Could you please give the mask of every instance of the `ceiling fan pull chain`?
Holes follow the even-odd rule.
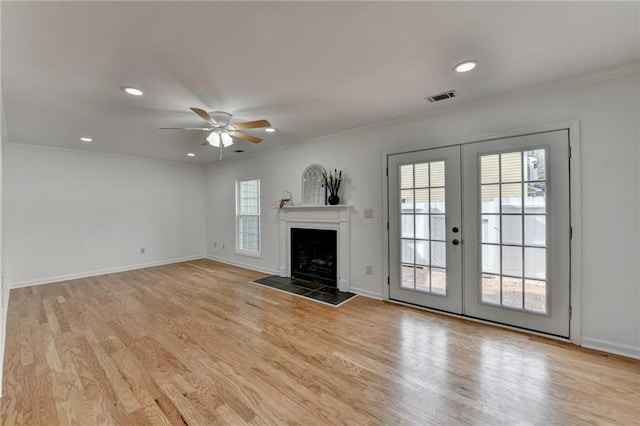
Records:
[[[220,150],[220,160],[222,160],[223,156],[223,144],[221,143],[219,148]]]

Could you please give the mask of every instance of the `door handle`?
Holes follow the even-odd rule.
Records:
[[[456,246],[460,244],[460,241],[457,239],[455,239],[452,241],[453,245],[457,245]]]

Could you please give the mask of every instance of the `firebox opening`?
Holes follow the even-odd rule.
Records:
[[[337,287],[337,231],[333,230],[327,230],[296,228],[291,228],[291,277],[303,279],[324,284],[325,285]]]

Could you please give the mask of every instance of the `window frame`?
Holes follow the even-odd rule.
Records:
[[[253,257],[261,258],[262,240],[261,209],[261,180],[258,178],[237,178],[235,192],[236,197],[235,218],[235,223],[236,227],[235,232],[236,245],[235,250],[235,254]],[[246,216],[249,217],[253,217],[257,216],[258,222],[257,243],[258,247],[258,251],[248,250],[242,247],[242,236],[240,231],[241,227],[240,224],[241,218]],[[241,211],[241,187],[243,182],[257,181],[257,214],[243,214]]]

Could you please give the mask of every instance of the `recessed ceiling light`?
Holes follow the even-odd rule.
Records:
[[[467,72],[472,70],[478,65],[478,61],[472,60],[468,61],[465,61],[458,64],[454,67],[454,70],[459,73],[462,73]]]
[[[80,137],[80,140],[83,142],[92,142],[93,140],[92,138],[88,137]]]
[[[126,93],[131,95],[138,96],[142,96],[143,94],[143,92],[139,89],[133,87],[127,86],[123,86],[121,89]]]
[[[265,132],[273,133],[271,132],[276,132],[276,129],[271,127],[266,128],[265,129],[264,128]]]
[[[193,153],[187,153],[187,156],[191,157],[195,157],[195,154]]]
[[[234,150],[235,153],[243,153],[244,151],[245,150],[237,149],[239,150]]]

